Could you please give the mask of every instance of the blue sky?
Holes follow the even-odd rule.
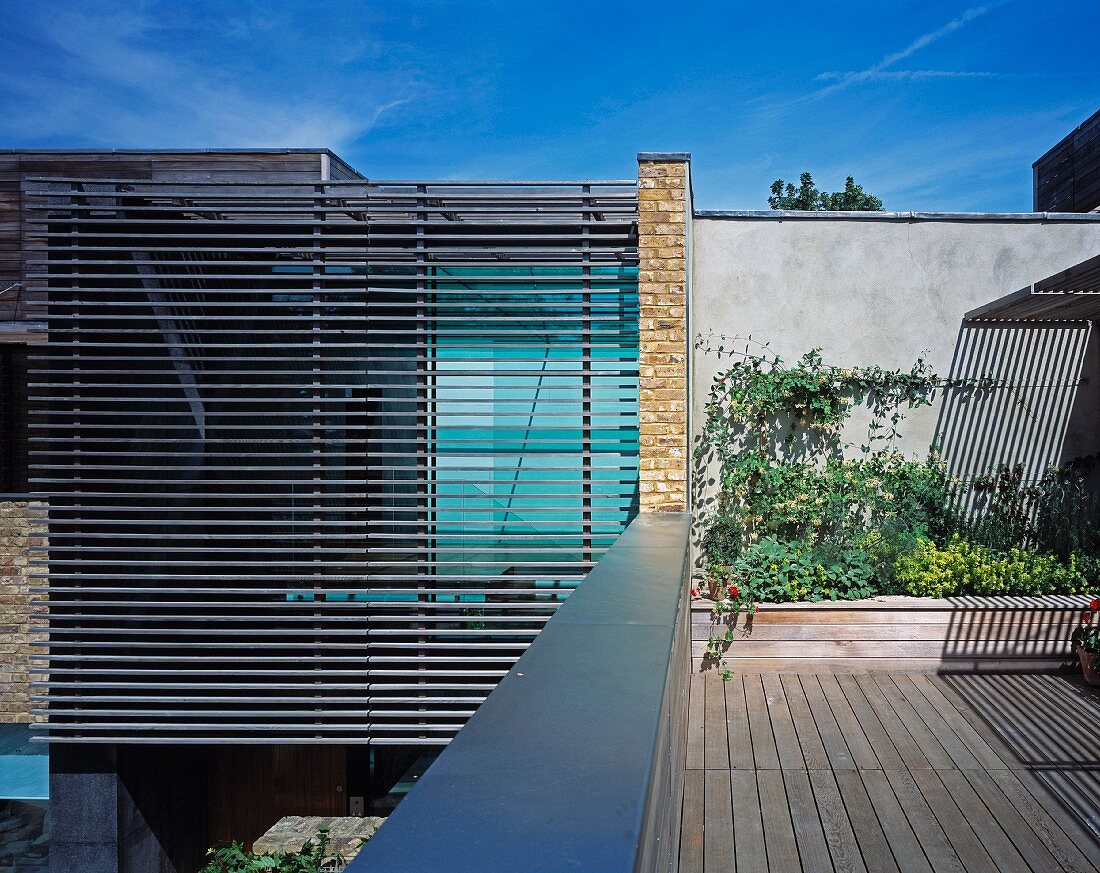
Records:
[[[630,178],[638,150],[691,150],[698,208],[765,208],[770,181],[809,169],[824,188],[840,188],[846,173],[883,198],[888,209],[1025,211],[1031,207],[1031,162],[1100,106],[1099,0],[1007,0],[985,3],[926,0],[722,2],[674,2],[386,0],[382,2],[85,2],[81,0],[0,0],[4,62],[0,70],[0,145],[15,147],[167,147],[328,146],[372,178]]]

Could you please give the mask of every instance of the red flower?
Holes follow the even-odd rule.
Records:
[[[699,589],[693,586],[690,590],[690,596],[693,598],[698,597],[700,593]]]
[[[1086,611],[1082,613],[1081,620],[1082,624],[1090,624],[1093,616],[1093,614],[1091,611]]]
[[[731,597],[737,598],[740,594],[738,586],[734,585],[730,585],[728,590]]]
[[[754,607],[753,612],[757,614],[760,610],[759,604],[755,604]]]
[[[1094,598],[1090,603],[1089,608],[1093,613],[1100,612],[1100,598]]]

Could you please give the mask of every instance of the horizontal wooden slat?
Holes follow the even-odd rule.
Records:
[[[41,417],[32,425],[32,484],[48,507],[48,544],[32,562],[37,592],[49,600],[50,622],[37,685],[53,741],[249,742],[260,731],[286,742],[447,742],[622,530],[634,512],[637,472],[636,194],[633,184],[482,185],[408,183],[210,184],[219,173],[242,170],[229,162],[196,185],[162,178],[159,183],[53,179],[26,185],[30,278],[48,285],[49,343],[30,357],[30,386]]]
[[[809,666],[798,669],[821,670],[895,669],[907,660],[925,670],[945,667],[979,669],[1015,669],[1027,664],[1036,669],[1054,669],[1071,660],[1069,637],[1089,599],[1083,595],[1021,598],[961,598],[954,600],[903,598],[847,602],[763,604],[755,614],[727,614],[714,618],[706,601],[695,601],[692,619],[693,658],[695,669],[715,669],[719,662],[703,659],[707,639],[733,631],[733,641],[724,646],[726,663],[745,670],[770,669],[799,662]]]

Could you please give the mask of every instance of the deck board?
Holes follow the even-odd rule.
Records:
[[[817,806],[815,804],[809,776],[810,771],[789,770],[783,772],[787,798],[795,831],[796,843],[799,849],[803,871],[832,871],[832,864]]]
[[[734,843],[732,803],[730,770],[704,770],[704,796],[705,812],[703,840],[704,846],[704,870],[734,870]]]
[[[899,873],[899,868],[875,809],[870,801],[859,774],[851,771],[837,771],[834,775],[859,848],[864,858],[869,860],[867,865],[878,873]]]
[[[700,769],[688,769],[685,774],[684,792],[679,853],[679,873],[703,873],[704,868],[703,843],[704,821],[704,771]]]
[[[732,796],[738,799],[733,806],[736,864],[737,873],[768,873],[768,865],[757,779],[757,774],[751,770],[732,770],[730,774],[731,778]]]
[[[689,687],[688,720],[686,743],[686,751],[687,769],[703,769],[705,762],[704,756],[705,730],[705,676],[696,674],[690,677]]]
[[[843,675],[835,677],[840,688],[859,725],[876,757],[879,769],[903,769],[905,765],[891,738],[852,675]]]
[[[706,770],[729,770],[730,760],[727,748],[727,721],[725,697],[725,684],[717,674],[711,673],[705,675],[705,711],[704,756]]]
[[[789,870],[796,871],[800,869],[799,853],[794,831],[782,772],[772,770],[757,772],[758,790],[768,865],[770,870]]]
[[[777,674],[766,674],[761,677],[780,766],[783,769],[801,769],[807,767],[780,679]]]
[[[732,769],[755,770],[752,744],[752,737],[749,722],[743,675],[734,675],[725,685],[725,715],[728,738],[728,768]]]
[[[892,708],[871,676],[868,674],[855,677],[857,684],[891,739],[904,764],[905,769],[915,769],[931,766],[923,754],[904,723]]]
[[[806,768],[810,770],[828,767],[828,759],[797,675],[784,674],[781,678],[781,683],[801,748]]]
[[[1077,679],[1048,675],[967,674],[933,675],[915,672],[837,675],[777,673],[692,676],[689,701],[688,756],[679,867],[687,873],[709,870],[840,873],[844,871],[998,873],[1100,873],[1100,695]]]
[[[826,753],[828,761],[832,769],[856,769],[855,761],[846,743],[844,734],[837,722],[822,691],[816,675],[802,675],[801,682],[804,693]]]
[[[932,768],[948,768],[952,766],[951,758],[928,727],[919,717],[914,709],[894,683],[891,674],[878,674],[872,678],[886,699],[908,731],[924,756]]]
[[[759,675],[745,675],[744,680],[744,687],[751,738],[755,770],[780,769],[780,765],[770,712]]]
[[[933,873],[925,851],[910,821],[883,771],[866,771],[858,775],[876,813],[895,861],[902,873]]]
[[[973,811],[969,809],[959,809],[940,779],[937,770],[917,770],[912,773],[913,779],[966,870],[1003,870],[1022,869],[1016,865],[1001,867],[994,863],[979,837],[968,822],[968,817]]]
[[[836,781],[834,771],[818,770],[809,773],[815,801],[835,871],[839,873],[868,873],[865,864]],[[837,770],[842,773],[851,771]]]

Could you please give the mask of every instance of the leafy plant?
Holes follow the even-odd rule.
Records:
[[[1090,457],[1057,469],[1051,467],[1038,483],[1034,525],[1034,539],[1038,546],[1064,559],[1073,554],[1092,556],[1100,555],[1100,499],[1087,487],[1085,475],[1087,470],[1096,460]]]
[[[341,867],[345,860],[339,856],[334,856],[328,851],[329,835],[328,827],[321,827],[315,839],[307,840],[300,852],[285,852],[257,853],[246,851],[241,843],[234,841],[222,846],[208,849],[205,865],[201,868],[200,873],[321,873],[326,864]]]
[[[1025,480],[1023,464],[1011,466],[1003,465],[992,474],[975,478],[971,484],[980,501],[971,518],[962,525],[967,538],[975,543],[1003,551],[1032,542],[1034,511],[1040,492]]]
[[[1100,556],[1100,503],[1087,486],[1081,464],[1050,468],[1036,480],[1028,478],[1022,464],[1002,465],[991,474],[975,478],[969,487],[975,496],[974,505],[968,515],[961,516],[956,530],[971,541],[1001,552],[1014,547],[1031,548],[1067,560],[1072,555]]]
[[[758,609],[755,601],[743,591],[734,581],[733,568],[727,565],[709,564],[706,573],[710,596],[712,600],[712,621],[717,622],[723,614],[746,612],[753,615]],[[733,627],[728,626],[722,634],[709,634],[703,656],[705,660],[718,662],[724,669],[726,665],[724,658],[727,649],[734,639]],[[732,676],[731,670],[723,669],[722,677],[725,682]],[[699,589],[692,587],[692,597],[701,595]]]
[[[919,357],[910,369],[842,368],[825,364],[817,348],[789,364],[763,347],[761,352],[746,351],[713,381],[698,459],[718,462],[720,470],[717,512],[701,540],[708,567],[727,568],[749,598],[775,601],[859,598],[887,592],[934,595],[1074,593],[1100,576],[1100,505],[1077,466],[1049,470],[1037,479],[1027,477],[1022,465],[1006,466],[966,483],[954,480],[934,448],[923,460],[908,458],[892,448],[907,409],[931,404],[936,392],[945,388],[988,388],[1003,384],[988,376],[958,380],[940,378]],[[865,440],[845,443],[844,426],[858,405],[871,413]]]
[[[707,643],[704,651],[703,658],[707,660],[715,661],[719,661],[724,657],[726,649],[730,643],[734,640],[734,634],[732,628],[726,630],[724,634],[720,635],[712,635],[708,637]]]
[[[1100,612],[1100,598],[1095,598],[1090,603],[1089,609],[1082,614],[1081,622],[1072,634],[1071,645],[1074,650],[1079,648],[1089,654],[1100,654],[1100,626],[1096,621],[1096,617]]]
[[[930,540],[921,540],[912,551],[899,557],[896,566],[896,580],[910,595],[938,597],[969,595],[1031,596],[1058,593],[1084,593],[1090,588],[1090,580],[1084,577],[1077,555],[1071,555],[1065,564],[1056,557],[1021,548],[1012,548],[1003,554],[955,535],[945,546],[938,546]]]
[[[710,597],[712,601],[712,616],[716,618],[725,613],[746,611],[755,612],[757,607],[754,599],[746,594],[735,582],[734,565],[709,564],[706,572]]]
[[[812,545],[800,542],[782,541],[772,537],[766,537],[748,546],[732,568],[747,594],[759,601],[775,602],[861,599],[875,592],[874,566],[867,553],[860,549],[827,544]]]
[[[744,520],[739,516],[726,515],[715,518],[708,527],[703,537],[701,545],[710,563],[725,566],[732,564],[740,554],[745,527]]]
[[[769,207],[778,210],[832,211],[880,211],[884,208],[881,199],[864,191],[862,186],[856,184],[852,176],[847,176],[844,191],[829,193],[818,190],[809,172],[803,172],[800,176],[798,189],[780,178],[771,184],[772,195],[768,199]]]
[[[893,520],[877,528],[873,528],[867,531],[857,545],[867,553],[869,559],[875,568],[875,577],[878,582],[878,593],[902,593],[896,581],[896,565],[899,558],[916,548],[921,539],[921,529],[897,520]]]

